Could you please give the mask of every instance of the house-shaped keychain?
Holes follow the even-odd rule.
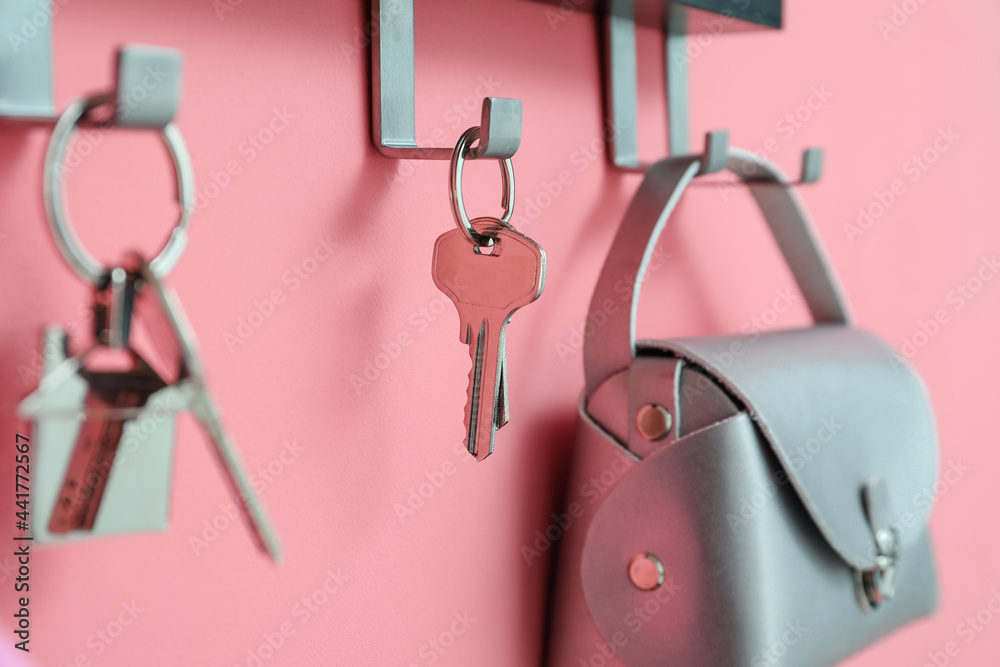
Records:
[[[67,334],[56,326],[48,328],[43,339],[44,368],[39,388],[20,403],[19,415],[33,421],[36,469],[32,486],[32,528],[36,539],[45,543],[85,537],[166,529],[168,518],[176,414],[190,409],[208,433],[263,549],[276,561],[280,558],[277,540],[249,483],[237,455],[222,426],[219,413],[205,387],[195,341],[178,302],[140,256],[132,254],[125,268],[111,269],[106,283],[94,291],[94,344],[75,356],[67,357]]]
[[[39,388],[21,403],[18,414],[33,421],[35,448],[32,487],[32,530],[36,541],[49,542],[85,537],[166,529],[167,525],[172,472],[176,414],[187,405],[182,388],[165,384],[156,376],[149,377],[149,384],[160,385],[139,407],[109,407],[100,397],[103,389],[95,374],[87,372],[86,354],[67,359],[67,336],[61,328],[49,326],[42,337],[44,364]]]
[[[221,421],[220,414],[206,388],[195,338],[177,299],[160,281],[178,260],[186,244],[195,191],[193,170],[181,133],[171,122],[180,92],[180,54],[171,50],[133,46],[119,50],[117,91],[73,100],[57,120],[47,149],[43,174],[43,191],[47,218],[55,244],[71,269],[93,289],[93,340],[82,352],[69,357],[67,335],[59,326],[46,329],[42,343],[44,366],[38,389],[21,402],[18,415],[33,422],[34,464],[30,518],[35,539],[44,543],[107,535],[165,529],[168,523],[176,416],[189,409],[208,434],[259,545],[275,561],[280,560],[280,546]],[[158,131],[175,165],[179,218],[160,252],[148,262],[139,253],[130,253],[119,265],[107,266],[88,253],[74,231],[64,197],[65,160],[79,124],[96,122],[92,112],[110,106],[114,126]],[[122,98],[146,67],[154,65],[174,74],[170,82],[136,108]]]

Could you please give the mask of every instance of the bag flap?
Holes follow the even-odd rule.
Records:
[[[820,325],[811,328],[744,335],[719,336],[640,342],[637,347],[666,351],[704,369],[743,403],[773,450],[797,494],[831,547],[856,570],[874,569],[878,552],[862,498],[863,487],[881,477],[886,493],[878,522],[894,527],[904,549],[916,543],[925,529],[931,507],[924,500],[937,479],[938,460],[935,427],[927,393],[918,375],[897,353],[871,334],[843,325]]]

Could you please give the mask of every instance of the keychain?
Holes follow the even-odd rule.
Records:
[[[160,253],[150,261],[130,252],[120,266],[105,267],[83,248],[72,226],[64,202],[62,161],[78,127],[94,110],[111,102],[111,95],[100,95],[72,102],[56,124],[46,155],[44,181],[46,212],[57,247],[73,271],[93,287],[94,341],[80,353],[68,358],[67,335],[58,327],[48,327],[43,338],[44,366],[39,388],[20,403],[19,416],[33,420],[36,470],[32,480],[32,531],[37,541],[51,541],[167,528],[175,422],[178,412],[189,409],[209,435],[261,548],[277,563],[281,558],[278,540],[243,469],[241,461],[222,424],[220,414],[206,387],[196,342],[178,301],[161,281],[179,259],[186,241],[186,230],[194,198],[193,169],[182,136],[171,122],[160,130],[176,170],[180,219]]]
[[[535,301],[541,294],[544,287],[546,259],[544,251],[534,241],[515,230],[510,224],[514,201],[514,178],[512,162],[509,158],[501,161],[503,217],[499,218],[481,217],[470,221],[465,209],[462,191],[462,173],[469,146],[480,138],[480,127],[473,127],[465,132],[459,140],[452,155],[450,189],[452,207],[458,228],[441,235],[435,243],[432,271],[434,282],[455,304],[460,318],[460,340],[468,345],[472,362],[465,413],[465,443],[469,452],[481,461],[494,451],[495,432],[509,421],[506,345],[506,326],[516,310]]]

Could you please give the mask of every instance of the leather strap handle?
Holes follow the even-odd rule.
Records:
[[[638,191],[628,209],[606,259],[591,302],[590,312],[601,311],[606,301],[620,298],[614,287],[624,278],[635,276],[629,309],[620,308],[584,342],[584,360],[587,394],[592,394],[607,378],[629,366],[635,353],[635,321],[642,281],[654,247],[670,216],[687,186],[701,170],[701,156],[682,156],[664,159],[656,163],[648,170]],[[775,165],[748,151],[730,148],[727,168],[747,182],[800,289],[816,323],[848,324],[848,310],[837,280],[805,210],[793,186]]]

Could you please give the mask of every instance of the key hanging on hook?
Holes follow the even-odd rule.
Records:
[[[474,127],[464,133],[453,151],[450,188],[452,206],[458,228],[440,235],[435,244],[432,266],[433,282],[455,303],[460,319],[460,341],[468,345],[472,366],[470,371],[465,417],[465,444],[471,454],[481,461],[494,451],[495,432],[509,421],[508,379],[506,348],[506,328],[514,311],[535,301],[542,294],[545,279],[546,257],[542,247],[510,226],[514,202],[514,175],[511,159],[501,160],[504,214],[500,218],[482,217],[470,220],[465,209],[462,191],[462,170],[469,147],[480,135],[480,128]]]
[[[45,158],[44,181],[46,212],[56,245],[72,270],[94,289],[94,341],[80,353],[69,358],[65,332],[53,327],[46,332],[44,373],[39,388],[20,403],[19,414],[34,421],[37,469],[32,491],[34,510],[32,526],[36,540],[47,541],[166,528],[169,502],[175,420],[178,413],[189,408],[209,436],[260,546],[277,563],[280,559],[280,545],[223,424],[217,406],[208,391],[195,338],[178,302],[161,280],[177,262],[186,242],[186,229],[194,201],[193,173],[184,141],[176,127],[168,122],[160,131],[175,165],[180,212],[178,221],[159,254],[149,262],[137,253],[128,253],[121,265],[109,268],[91,256],[79,242],[65,206],[63,189],[64,159],[78,125],[94,110],[113,101],[110,95],[99,95],[72,102],[57,123]],[[139,127],[158,120],[131,118]]]

